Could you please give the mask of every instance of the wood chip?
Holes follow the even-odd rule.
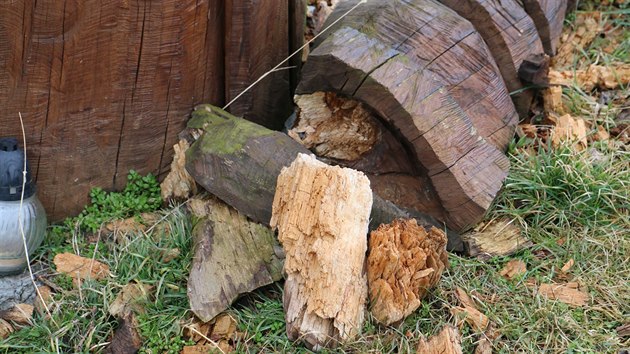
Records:
[[[130,314],[140,314],[144,313],[144,302],[146,302],[153,287],[147,284],[129,283],[124,286],[110,306],[108,310],[111,315],[118,318],[122,318],[127,316]]]
[[[530,240],[522,236],[520,227],[516,225],[515,220],[503,219],[496,219],[491,221],[479,224],[474,230],[463,235],[462,238],[468,249],[469,255],[477,257],[481,259],[488,259],[494,256],[504,256],[512,254],[522,249],[529,247],[533,244]]]
[[[580,118],[573,118],[571,115],[567,114],[559,117],[550,117],[551,120],[555,122],[555,127],[552,134],[552,143],[556,148],[566,142],[574,142],[575,149],[582,150],[587,147],[587,131],[585,121]]]
[[[164,263],[168,263],[177,258],[180,256],[181,252],[178,248],[172,248],[174,249],[170,249],[162,251],[162,262]]]
[[[445,326],[440,333],[431,337],[428,342],[424,338],[420,338],[420,340],[415,353],[422,354],[462,354],[461,341],[459,332],[456,327],[449,326]]]
[[[527,270],[526,265],[523,261],[518,259],[514,259],[509,261],[500,272],[500,275],[508,279],[512,279],[526,273]]]
[[[105,264],[93,259],[83,257],[70,253],[63,253],[55,255],[53,262],[55,265],[58,272],[66,274],[75,279],[81,279],[81,280],[90,278],[96,280],[103,279],[109,275],[109,267]]]
[[[224,313],[216,317],[214,321],[214,325],[212,329],[211,340],[218,341],[222,339],[231,339],[234,335],[236,331],[236,327],[237,323],[235,319],[229,314]]]
[[[561,71],[550,70],[549,75],[550,85],[561,85],[570,86],[575,84],[585,91],[589,92],[596,88],[603,89],[616,89],[621,86],[627,86],[630,82],[630,64],[613,64],[605,66],[592,64],[585,69]]]
[[[29,304],[16,304],[11,308],[7,310],[0,312],[0,318],[21,325],[27,325],[31,323],[34,308],[35,307]]]
[[[217,343],[217,345],[211,344],[197,344],[193,346],[184,346],[180,352],[180,354],[197,354],[220,353],[230,353],[234,351],[234,348],[231,347],[227,341],[224,340]]]
[[[553,113],[561,115],[566,113],[567,110],[562,100],[562,86],[550,86],[550,87],[542,91],[542,94],[544,111],[546,114]]]
[[[567,273],[573,266],[575,262],[573,261],[575,260],[571,259],[565,263],[561,269],[561,270],[563,273]]]
[[[138,332],[138,324],[136,318],[132,313],[127,316],[119,319],[118,326],[111,341],[104,352],[113,354],[122,353],[137,353],[142,345],[142,338]]]
[[[479,333],[484,332],[488,328],[489,322],[489,318],[478,310],[474,302],[467,293],[463,289],[458,287],[455,292],[456,296],[462,306],[451,308],[451,312],[457,319],[464,319],[459,324],[460,328],[464,322],[468,323],[475,331]]]
[[[161,195],[163,200],[176,199],[185,199],[197,193],[197,186],[195,180],[186,170],[186,150],[190,147],[187,140],[181,140],[173,146],[174,152],[174,156],[170,166],[170,172],[161,184]]]
[[[554,67],[560,68],[573,66],[577,54],[589,46],[591,43],[599,34],[603,29],[600,23],[601,14],[598,12],[578,12],[572,28],[567,28],[561,37],[561,43],[557,52],[556,56],[552,58],[552,63]]]
[[[8,337],[14,330],[13,326],[8,322],[0,318],[0,339],[4,339]]]
[[[574,282],[562,284],[541,284],[538,289],[538,294],[552,300],[557,300],[574,307],[578,307],[585,306],[589,298],[588,294],[585,290],[580,288],[578,284]]]

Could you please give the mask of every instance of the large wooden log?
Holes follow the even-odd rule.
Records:
[[[366,257],[368,224],[372,201],[372,194],[367,177],[358,171],[324,164],[311,155],[300,154],[293,163],[280,174],[273,204],[272,228],[277,228],[279,237],[286,254],[284,267],[285,281],[283,300],[288,337],[292,340],[301,340],[310,348],[317,350],[324,347],[333,347],[353,339],[360,331],[364,320],[367,297],[367,282],[364,267]]]
[[[267,129],[256,124],[234,116],[216,107],[209,105],[200,105],[193,113],[188,125],[189,129],[198,130],[199,137],[186,152],[186,169],[190,174],[202,187],[256,222],[268,225],[271,218],[272,205],[278,177],[282,168],[290,165],[299,153],[310,154],[308,150],[285,134]],[[416,209],[400,207],[374,194],[370,228],[375,229],[382,223],[388,223],[397,218],[416,218],[418,222],[427,227],[434,226],[447,232],[449,250],[462,251],[463,245],[458,234],[443,226],[440,222]]]
[[[403,142],[411,161],[416,161],[421,174],[428,176],[445,210],[447,225],[457,230],[466,229],[478,222],[490,205],[506,176],[509,163],[503,152],[512,136],[518,117],[499,72],[482,38],[471,24],[443,5],[431,0],[419,0],[404,2],[389,0],[363,4],[341,21],[310,55],[303,69],[302,78],[297,90],[297,94],[310,94],[320,91],[331,92],[360,100],[374,112],[389,130]],[[346,11],[358,1],[348,1],[340,4],[335,11],[337,15]]]
[[[520,117],[527,118],[533,96],[533,91],[524,89],[518,75],[519,68],[525,59],[538,56],[543,53],[543,47],[534,23],[519,3],[515,0],[490,1],[486,0],[441,0],[439,1],[454,10],[461,16],[470,21],[486,42],[500,71],[508,90],[513,93],[512,97]]]
[[[184,127],[190,111],[197,103],[210,102],[220,105],[286,56],[288,43],[287,25],[288,3],[284,0],[264,1],[230,0],[232,12],[226,13],[226,2],[205,0],[108,1],[104,0],[60,1],[2,0],[0,18],[0,136],[21,136],[18,112],[24,117],[29,159],[38,184],[39,195],[51,219],[56,220],[75,214],[89,201],[89,189],[97,186],[112,190],[123,187],[129,170],[134,169],[143,174],[151,172],[162,177],[168,170],[177,136]],[[270,116],[277,119],[276,126],[285,119],[286,109],[291,103],[286,70],[270,76],[249,96],[234,104],[233,109],[266,123]],[[225,29],[229,17],[231,26]],[[273,15],[274,21],[266,21]]]

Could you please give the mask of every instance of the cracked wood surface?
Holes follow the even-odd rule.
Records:
[[[367,280],[364,270],[366,256],[368,224],[372,205],[372,194],[369,181],[365,175],[359,171],[324,164],[311,155],[299,154],[289,167],[283,169],[279,177],[273,204],[272,229],[278,229],[278,237],[285,251],[286,257],[283,269],[286,275],[283,298],[288,337],[292,340],[301,340],[311,349],[318,350],[324,347],[332,347],[351,340],[360,333],[365,316],[365,306],[367,299]]]
[[[556,54],[557,48],[562,31],[565,15],[570,8],[569,1],[565,0],[523,0],[523,6],[534,22],[536,26],[546,54],[552,56]]]
[[[446,212],[445,222],[456,230],[463,230],[478,222],[492,202],[506,175],[509,163],[503,152],[512,136],[518,117],[500,73],[481,36],[471,24],[443,5],[431,0],[369,2],[344,18],[311,53],[303,69],[301,81],[297,89],[297,94],[307,94],[319,91],[330,91],[355,98],[363,102],[381,117],[386,126],[400,136],[412,155],[430,179]],[[341,3],[332,18],[343,12],[356,1]]]
[[[151,172],[162,177],[168,171],[178,134],[184,127],[190,111],[197,104],[208,101],[220,106],[237,91],[274,65],[289,52],[287,21],[276,20],[288,17],[289,9],[286,1],[272,0],[259,7],[255,1],[168,0],[111,2],[102,0],[70,1],[46,1],[18,0],[0,2],[0,101],[0,136],[21,136],[18,112],[24,117],[29,159],[38,184],[39,196],[53,221],[78,213],[87,202],[90,188],[118,189],[124,186],[128,170],[134,169],[143,174]],[[233,109],[265,122],[269,117],[285,119],[273,105],[289,105],[286,72],[266,78],[266,82],[250,96],[234,104]],[[274,19],[261,31],[256,26],[273,14]],[[226,17],[231,17],[230,27],[226,29]],[[235,52],[240,47],[244,52]]]

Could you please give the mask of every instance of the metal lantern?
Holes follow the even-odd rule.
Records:
[[[23,172],[25,155],[23,150],[19,149],[17,139],[13,138],[0,138],[0,275],[20,273],[27,265],[27,260],[24,249],[22,229],[30,255],[40,246],[45,236],[47,221],[45,211],[36,194],[35,184],[32,180],[28,164],[26,168],[26,183],[23,183],[24,176]],[[24,227],[20,228],[20,222]]]

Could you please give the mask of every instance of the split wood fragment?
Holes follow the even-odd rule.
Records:
[[[367,177],[360,172],[350,169],[330,166],[318,161],[311,155],[299,154],[293,163],[282,171],[278,180],[271,221],[271,226],[278,229],[278,237],[286,253],[284,268],[285,280],[283,299],[288,337],[292,340],[301,340],[310,348],[318,350],[324,347],[332,347],[355,338],[362,327],[367,296],[367,281],[364,271],[365,255],[367,244],[368,221],[372,204],[372,195]]]
[[[416,353],[421,354],[462,354],[461,341],[461,337],[456,327],[446,325],[439,334],[432,336],[427,342],[425,338],[421,338],[417,347]]]

